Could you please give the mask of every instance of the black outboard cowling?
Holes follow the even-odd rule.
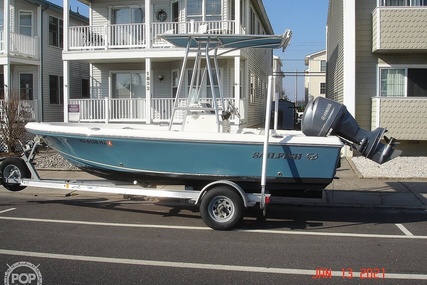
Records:
[[[394,138],[389,139],[385,138],[386,144],[380,142],[386,130],[385,128],[378,128],[371,132],[360,128],[353,116],[348,112],[345,106],[339,103],[322,97],[318,97],[307,105],[303,117],[301,127],[303,133],[308,136],[320,136],[335,135],[339,137],[343,142],[348,144],[359,151],[362,155],[380,164],[390,160],[400,155],[402,151],[393,149],[393,145],[397,142]]]

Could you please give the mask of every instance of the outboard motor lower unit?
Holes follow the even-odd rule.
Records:
[[[335,135],[339,137],[343,142],[348,144],[359,151],[362,155],[380,164],[388,161],[400,155],[401,151],[393,149],[393,145],[397,142],[394,138],[387,139],[385,136],[386,144],[384,144],[380,141],[387,130],[384,128],[378,128],[373,131],[368,131],[360,128],[353,116],[349,113],[344,105],[322,97],[318,97],[307,105],[306,109],[303,116],[301,128],[303,133],[308,136],[320,136]]]

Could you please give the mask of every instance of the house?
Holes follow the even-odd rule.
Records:
[[[305,64],[307,68],[305,72],[305,101],[307,102],[314,99],[318,97],[326,97],[326,50],[322,50],[306,56],[305,59]]]
[[[327,23],[327,80],[326,93],[327,97],[345,104],[350,112],[356,119],[362,128],[371,129],[378,127],[385,127],[390,131],[385,135],[397,138],[400,143],[399,148],[403,150],[403,155],[427,155],[427,43],[427,0],[330,0]]]
[[[69,17],[69,10],[64,8],[64,84],[69,81],[68,66],[75,62],[87,62],[90,66],[90,99],[74,99],[71,92],[65,87],[64,93],[66,102],[79,112],[77,119],[81,122],[141,122],[149,124],[169,121],[171,116],[185,51],[183,48],[176,47],[157,36],[165,33],[264,34],[274,33],[261,0],[148,0],[144,1],[126,0],[122,1],[80,0],[89,7],[89,25],[73,25],[67,21]],[[230,52],[220,57],[218,62],[224,98],[236,106],[240,114],[240,118],[232,118],[235,124],[250,126],[262,124],[264,117],[268,75],[272,75],[273,65],[272,49],[244,49]],[[211,102],[210,88],[219,89],[217,80],[210,82],[205,76],[202,80],[202,96],[207,103]],[[184,74],[187,90],[193,69],[186,69]],[[68,114],[66,103],[64,107],[65,121],[70,121],[70,116],[75,114]],[[70,0],[64,0],[64,7],[68,7]],[[190,55],[190,61],[194,60],[194,56]]]
[[[63,70],[62,63],[63,31],[63,8],[44,0],[0,0],[0,63],[2,67],[0,71],[0,109],[4,101],[14,94],[19,94],[22,103],[31,114],[29,119],[39,121],[63,121],[62,81],[62,74]],[[80,97],[84,96],[83,84],[82,78],[88,81],[89,76],[87,63],[76,63],[71,68],[73,76],[69,86],[75,96]],[[74,25],[84,25],[88,23],[87,18],[76,13],[70,12],[69,19]]]

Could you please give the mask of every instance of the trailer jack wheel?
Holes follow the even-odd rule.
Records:
[[[224,186],[218,186],[208,191],[203,198],[200,205],[200,210],[201,216],[206,225],[216,230],[229,230],[235,228],[240,223],[243,218],[245,208],[243,202],[242,197],[230,187]]]
[[[2,185],[7,189],[11,191],[18,191],[22,190],[26,188],[26,186],[20,186],[21,179],[26,178],[30,178],[31,174],[28,168],[22,158],[13,157],[15,158],[7,158],[3,160],[0,166],[0,169]]]

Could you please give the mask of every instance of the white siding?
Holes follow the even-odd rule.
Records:
[[[55,17],[59,19],[63,18],[62,13],[48,9],[43,14],[43,25],[42,29],[43,33],[42,39],[43,77],[43,99],[44,121],[63,121],[63,104],[50,104],[50,98],[49,77],[50,75],[63,76],[62,52],[62,48],[49,45],[49,16]],[[89,79],[89,68],[88,64],[81,62],[72,62],[70,65],[70,80],[69,84],[70,88],[70,98],[81,98],[81,79],[84,78]],[[70,18],[71,25],[83,25],[83,23]]]
[[[344,98],[343,91],[344,64],[343,31],[343,5],[342,0],[330,0],[329,7],[327,25],[328,26],[327,41],[327,75],[326,97],[342,103]]]
[[[246,92],[243,91],[244,100],[246,100],[247,112],[247,121],[249,126],[256,126],[264,123],[268,79],[268,77],[272,72],[272,57],[273,59],[272,51],[267,49],[245,49],[248,66],[247,80],[250,82],[250,74],[254,74],[256,79],[255,98],[255,102],[252,104],[249,103],[250,98],[250,86],[247,87]]]

